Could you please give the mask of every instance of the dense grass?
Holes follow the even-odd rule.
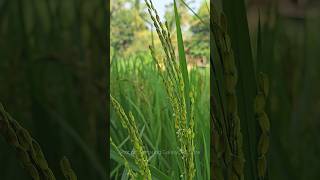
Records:
[[[113,101],[113,110],[111,114],[111,138],[115,142],[111,149],[112,167],[111,177],[115,179],[132,177],[135,172],[144,179],[150,179],[149,168],[153,179],[210,179],[209,147],[209,133],[210,129],[209,116],[209,69],[195,67],[188,73],[183,34],[180,23],[179,9],[175,0],[173,5],[175,25],[175,32],[170,29],[168,24],[161,22],[156,10],[151,1],[146,1],[149,14],[161,44],[155,47],[153,37],[150,38],[150,51],[141,49],[142,53],[137,53],[130,57],[122,58],[114,55],[111,65],[111,95],[119,102]],[[145,160],[143,152],[147,152],[148,162],[148,168],[145,167]],[[129,153],[132,149],[136,150],[134,154]],[[177,44],[172,44],[173,39]]]
[[[115,59],[111,65],[111,92],[124,108],[127,111],[131,111],[135,117],[137,126],[141,133],[142,139],[145,144],[147,150],[149,152],[151,171],[155,179],[162,179],[160,175],[158,176],[158,171],[162,172],[165,177],[171,179],[171,178],[178,179],[182,170],[179,166],[180,161],[180,156],[178,152],[178,146],[175,135],[174,122],[171,117],[173,113],[170,107],[169,99],[167,98],[166,91],[159,74],[155,67],[154,63],[149,55],[142,54],[142,55],[125,59]],[[209,121],[206,120],[209,118],[209,69],[195,69],[190,72],[190,82],[195,88],[195,149],[196,179],[208,179],[210,174],[209,169]],[[128,140],[128,134],[123,129],[117,116],[111,112],[111,136],[120,149],[127,151],[131,151],[132,147]],[[112,170],[111,177],[115,178],[120,177],[126,174],[114,150],[112,150],[111,156],[114,161],[112,163]],[[171,151],[177,154],[167,154]],[[157,151],[162,152],[157,155]]]

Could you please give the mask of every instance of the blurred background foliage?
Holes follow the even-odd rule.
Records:
[[[62,179],[59,166],[59,162],[63,155],[67,156],[71,162],[75,171],[80,179],[106,179],[105,168],[105,135],[106,131],[105,122],[106,60],[105,48],[106,36],[106,0],[93,0],[89,1],[79,0],[49,0],[45,1],[39,0],[24,1],[20,0],[0,0],[0,100],[11,115],[23,125],[40,144],[47,159],[58,179]],[[8,146],[2,139],[0,145],[0,179],[6,180],[19,179],[30,179],[20,166],[13,149]]]
[[[160,41],[156,37],[155,29],[153,28],[153,24],[151,24],[151,20],[147,14],[146,6],[143,0],[118,0],[116,1],[111,1],[111,50],[112,54],[111,57],[117,56],[127,57],[141,53],[149,52],[148,46],[152,40],[155,45],[160,45]],[[181,18],[181,26],[185,32],[184,35],[185,47],[190,60],[205,59],[204,61],[207,61],[209,54],[209,25],[201,22],[186,6],[181,3],[179,7],[179,14]],[[176,44],[174,15],[173,10],[173,4],[171,3],[166,6],[164,17],[159,17],[168,22],[169,28],[173,37],[174,44]],[[199,9],[192,10],[205,22],[209,23],[209,1],[201,0],[201,4]],[[185,4],[192,4],[194,1],[186,1]]]
[[[256,63],[270,76],[272,86],[269,106],[270,118],[272,127],[271,130],[270,173],[270,179],[295,179],[299,180],[306,179],[320,179],[320,174],[319,170],[320,164],[320,144],[318,138],[319,137],[320,117],[319,105],[320,101],[320,88],[319,84],[320,76],[320,61],[318,61],[320,54],[318,50],[320,46],[320,36],[319,32],[320,26],[319,20],[320,16],[320,5],[319,1],[309,0],[301,0],[289,1],[283,0],[275,1],[251,0],[248,5],[249,24],[254,28],[254,13],[257,17],[258,8],[261,10],[261,18],[263,23],[262,32],[262,56],[261,61]]]

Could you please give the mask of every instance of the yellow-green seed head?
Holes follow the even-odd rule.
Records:
[[[34,165],[30,163],[28,165],[27,163],[24,167],[28,172],[32,178],[34,180],[40,180],[40,177],[38,171]]]
[[[261,129],[263,133],[268,133],[270,130],[270,122],[268,117],[266,113],[264,112],[260,114],[259,114],[258,118],[257,116],[259,124]]]
[[[263,73],[260,73],[258,77],[258,82],[259,90],[262,91],[266,98],[268,96],[269,92],[269,80],[267,75]]]
[[[238,173],[239,175],[242,174],[244,167],[244,163],[245,163],[244,159],[238,156],[239,157],[234,157],[232,164],[234,169],[237,175]]]
[[[16,147],[20,146],[18,138],[14,129],[9,125],[4,131],[5,134],[4,135],[5,138],[8,143],[13,146]]]
[[[266,173],[267,166],[267,162],[265,156],[263,156],[259,158],[257,163],[258,171],[258,176],[261,178],[265,177]]]
[[[262,155],[266,154],[269,148],[269,137],[268,135],[264,133],[264,134],[261,135],[259,140],[258,147],[258,152],[261,156]]]
[[[230,74],[228,74],[225,76],[226,86],[226,90],[228,93],[232,93],[234,92],[236,87],[237,81],[236,77]]]
[[[260,114],[264,112],[265,106],[265,98],[263,94],[259,93],[255,98],[254,106],[256,115],[257,114]]]
[[[63,157],[60,162],[61,171],[62,171],[65,177],[69,180],[77,180],[77,177],[71,167],[71,165],[69,161],[66,157]]]
[[[23,164],[27,164],[31,163],[31,160],[29,154],[23,149],[19,147],[20,148],[16,148],[17,155],[20,160],[22,163]]]
[[[49,169],[48,164],[46,160],[39,144],[34,140],[32,142],[32,147],[31,152],[32,158],[39,167],[40,168],[44,170],[45,170]]]
[[[56,180],[56,179],[51,169],[45,169],[44,171],[43,169],[44,180]]]
[[[235,114],[237,111],[237,99],[235,94],[229,94],[231,95],[227,95],[227,113],[230,114]]]
[[[223,60],[224,58],[223,64],[224,70],[226,74],[235,74],[237,70],[236,69],[235,60],[234,62],[233,54],[229,52],[225,52],[224,54],[223,52]],[[235,75],[236,79],[238,78]]]
[[[25,150],[29,150],[31,147],[32,143],[32,139],[29,133],[26,129],[23,128],[19,128],[21,129],[18,129],[16,133],[17,133],[17,136],[21,147]]]

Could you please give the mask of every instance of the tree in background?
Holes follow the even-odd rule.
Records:
[[[142,0],[120,0],[114,2],[111,5],[111,47],[113,52],[113,56],[125,57],[148,53],[148,46],[152,41],[156,46],[161,44],[158,39],[151,36],[156,30],[151,28],[152,26],[150,19],[146,13],[146,6]],[[181,21],[182,30],[184,31],[184,36],[185,46],[188,56],[191,61],[200,59],[205,62],[209,55],[209,8],[205,0],[202,1],[199,9],[194,10],[197,15],[191,12],[188,6],[193,4],[195,0],[187,0],[186,2],[178,1],[178,9]],[[173,3],[171,3],[166,6],[164,17],[164,21],[168,22],[169,30],[171,31],[173,44],[175,46],[176,42],[175,23],[175,19],[173,9]],[[202,18],[200,20],[197,16]]]
[[[144,11],[145,6],[141,2],[140,0],[121,0],[117,1],[112,1],[111,8],[111,46],[115,54],[122,55],[127,55],[137,50],[136,47],[141,47],[141,44],[144,42],[143,39],[150,38],[146,33],[149,33],[145,19],[146,15]]]
[[[210,20],[209,9],[206,3],[206,1],[202,1],[202,3],[199,9],[196,13],[201,19],[201,21],[198,17],[194,16],[193,16],[190,22],[190,28],[191,36],[186,43],[187,45],[186,49],[189,50],[189,54],[194,57],[208,58],[209,57],[210,47],[209,41],[210,37],[209,20]]]

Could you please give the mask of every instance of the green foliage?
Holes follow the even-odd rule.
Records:
[[[111,3],[111,48],[114,55],[126,57],[139,53],[146,53],[148,50],[148,45],[153,34],[155,34],[155,30],[152,26],[152,22],[149,16],[147,16],[146,9],[146,5],[140,1],[135,1],[123,0],[121,1],[116,1]],[[200,22],[186,5],[186,3],[193,3],[189,1],[183,2],[177,1],[180,20],[181,29],[184,34],[185,48],[188,56],[190,56],[189,60],[200,59],[204,59],[204,65],[209,56],[209,26]],[[172,3],[167,5],[164,17],[168,25],[168,29],[172,34],[172,41],[175,48],[177,47],[176,36],[176,30],[174,10],[174,4]],[[196,12],[209,24],[209,11],[206,2],[202,0],[201,6]],[[154,39],[155,45],[160,44],[159,39]]]
[[[124,109],[133,113],[135,120],[149,157],[149,164],[151,173],[154,179],[179,179],[183,168],[178,149],[178,142],[176,136],[175,124],[171,117],[173,113],[172,109],[168,107],[170,102],[166,94],[166,89],[151,57],[147,55],[142,56],[132,57],[132,59],[119,60],[114,60],[111,69],[111,92],[117,99]],[[210,176],[209,153],[209,132],[210,122],[204,120],[209,118],[209,83],[209,74],[208,69],[203,70],[198,69],[190,72],[190,85],[195,87],[194,93],[195,101],[195,124],[194,128],[195,136],[194,142],[195,148],[195,159],[196,179],[206,179]],[[113,140],[122,152],[131,152],[132,147],[128,141],[128,134],[123,129],[118,118],[113,111],[111,114],[111,135]],[[124,174],[128,174],[123,170],[124,161],[115,154],[111,154],[112,159],[116,161],[111,164],[112,169],[111,177],[119,178]],[[123,153],[130,164],[134,164],[133,158],[131,154]],[[131,169],[136,169],[132,165]]]
[[[133,31],[130,30],[134,28],[132,27],[133,17],[131,11],[127,10],[121,10],[120,12],[116,12],[111,15],[113,15],[112,17],[116,16],[115,20],[111,21],[111,26],[113,26],[117,25],[116,28],[112,28],[111,35],[112,33],[112,38],[110,39],[116,39],[116,41],[111,41],[110,45],[114,48],[121,52],[122,51],[126,50],[132,43],[134,40],[134,35]]]
[[[110,27],[111,27],[111,40],[110,45],[112,49],[117,56],[125,55],[129,55],[137,52],[138,48],[146,44],[147,40],[145,40],[150,38],[150,34],[145,21],[146,17],[143,4],[139,1],[125,1],[112,1],[111,6],[111,19],[112,19]]]
[[[190,40],[189,38],[187,43],[188,45],[187,49],[191,49],[189,53],[193,56],[210,58],[209,57],[210,53],[210,49],[208,47],[210,46],[209,41],[210,36],[209,33],[210,31],[209,26],[210,16],[209,11],[207,7],[207,5],[205,1],[203,1],[197,13],[196,12],[197,16],[193,16],[191,23],[190,30],[192,34]]]

